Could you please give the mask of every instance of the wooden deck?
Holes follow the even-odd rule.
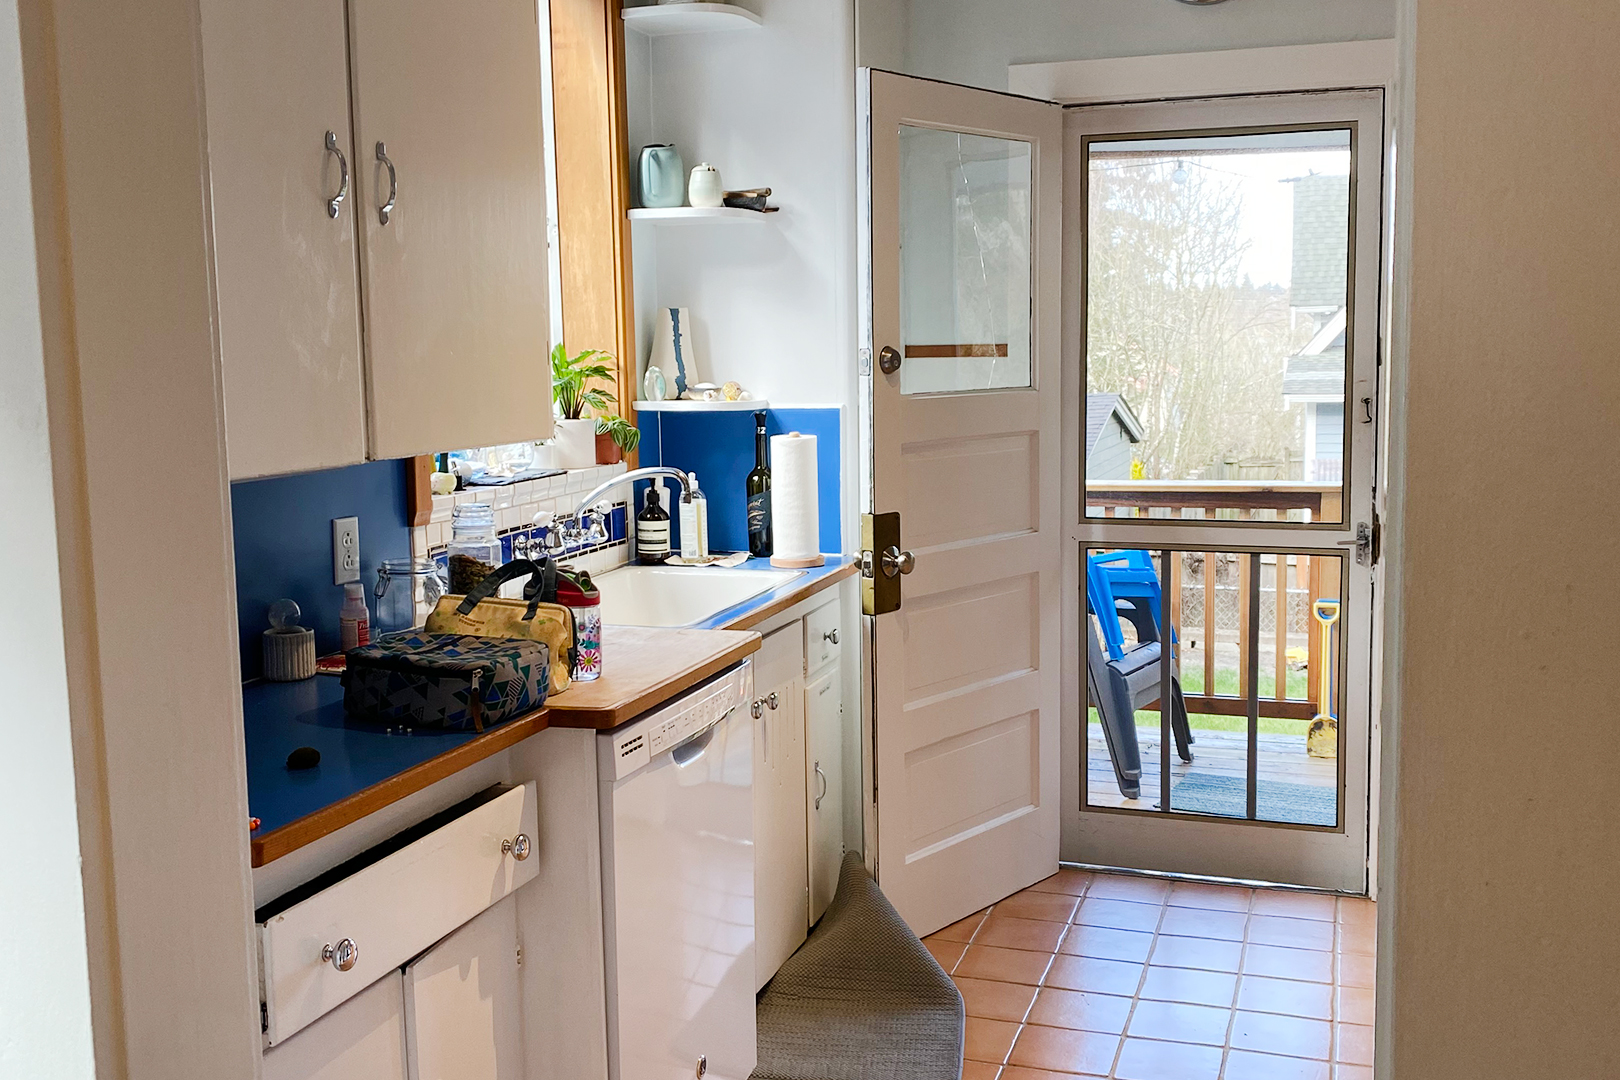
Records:
[[[1131,800],[1121,797],[1100,724],[1088,724],[1088,805],[1155,811],[1160,797],[1160,768],[1159,729],[1138,727],[1143,770],[1140,799]],[[1304,736],[1259,734],[1258,778],[1262,779],[1332,789],[1337,783],[1337,761],[1307,756]],[[1194,728],[1193,764],[1185,764],[1172,752],[1172,782],[1194,771],[1244,779],[1247,769],[1247,736],[1240,732],[1201,730]]]

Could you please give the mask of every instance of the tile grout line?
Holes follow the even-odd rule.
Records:
[[[1161,930],[1169,909],[1170,887],[1167,887],[1164,895],[1160,902],[1160,913],[1153,932],[1153,938],[1149,945],[1148,956],[1144,961],[1136,990],[1131,998],[1131,1004],[1127,1014],[1115,1055],[1108,1072],[1108,1077],[1115,1077],[1123,1054],[1124,1043],[1127,1039],[1136,1010],[1141,1001],[1141,997],[1156,948],[1161,935]]]
[[[1240,944],[1239,970],[1234,981],[1234,986],[1225,1041],[1222,1051],[1221,1066],[1219,1075],[1224,1079],[1232,1047],[1232,1041],[1238,1009],[1238,1003],[1244,978],[1251,925],[1254,914],[1255,891],[1251,889],[1249,893],[1248,904],[1244,914],[1243,938]]]

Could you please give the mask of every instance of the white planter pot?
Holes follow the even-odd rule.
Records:
[[[567,469],[590,468],[596,466],[595,433],[595,419],[564,420],[555,421],[553,440],[555,448],[555,467]]]

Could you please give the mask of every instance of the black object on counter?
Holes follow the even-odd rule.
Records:
[[[297,771],[315,768],[319,764],[321,757],[319,750],[308,746],[302,746],[293,750],[288,756],[286,764],[288,769]]]
[[[755,557],[768,557],[774,553],[771,507],[771,476],[768,460],[768,443],[766,429],[766,412],[754,412],[756,451],[756,465],[746,478],[747,506],[747,527],[750,554]]]
[[[636,557],[638,563],[650,565],[664,564],[670,557],[672,552],[670,541],[670,515],[660,506],[659,487],[654,483],[647,488],[643,509],[636,516]]]

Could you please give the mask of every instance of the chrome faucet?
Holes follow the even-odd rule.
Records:
[[[559,518],[547,510],[534,515],[533,523],[547,528],[546,550],[553,555],[563,554],[571,546],[586,542],[605,542],[608,536],[604,514],[596,505],[609,491],[621,485],[658,477],[672,477],[681,484],[681,501],[691,500],[692,484],[690,476],[681,469],[663,466],[651,466],[625,472],[599,485],[584,496],[573,513]]]

